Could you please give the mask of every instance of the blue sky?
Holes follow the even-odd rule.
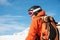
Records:
[[[24,30],[29,27],[31,20],[30,16],[28,15],[28,11],[27,11],[30,7],[34,5],[38,5],[42,7],[42,8],[46,13],[47,15],[52,16],[53,16],[56,22],[60,22],[60,0],[0,0],[0,35],[9,35],[15,33],[20,32]]]

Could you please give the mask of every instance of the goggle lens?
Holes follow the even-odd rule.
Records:
[[[29,11],[29,15],[31,15],[33,12],[34,11]]]

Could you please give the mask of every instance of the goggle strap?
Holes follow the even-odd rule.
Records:
[[[41,9],[42,8],[38,8],[34,10],[32,11],[35,12]]]

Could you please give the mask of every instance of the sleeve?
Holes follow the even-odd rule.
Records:
[[[36,38],[37,29],[38,25],[36,20],[34,18],[31,23],[29,32],[27,37],[26,40],[35,40]]]

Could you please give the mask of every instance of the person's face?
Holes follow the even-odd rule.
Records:
[[[36,16],[34,15],[32,9],[30,12],[29,10],[29,14],[32,19]]]

